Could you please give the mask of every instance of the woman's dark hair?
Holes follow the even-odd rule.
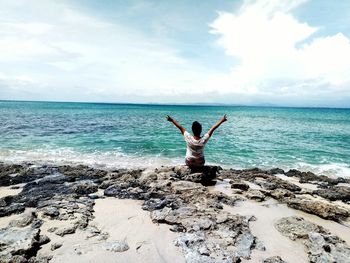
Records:
[[[199,122],[195,121],[195,123],[194,121],[192,125],[192,129],[194,136],[196,136],[200,137],[200,135],[202,131],[202,126]]]

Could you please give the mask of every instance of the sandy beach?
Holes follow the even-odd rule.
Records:
[[[63,166],[1,163],[0,168],[0,243],[0,262],[347,262],[350,255],[350,190],[349,179],[341,178],[336,179],[295,170],[285,171],[278,169],[264,170],[256,169],[240,170],[211,168],[206,171],[194,173],[184,166],[137,169],[104,170],[85,166]]]

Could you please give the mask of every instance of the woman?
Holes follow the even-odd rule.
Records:
[[[169,116],[167,116],[167,120],[173,123],[181,132],[184,136],[187,146],[185,163],[190,167],[199,167],[204,166],[205,162],[204,153],[204,148],[209,139],[213,133],[223,122],[227,121],[226,113],[220,121],[215,124],[203,137],[201,137],[202,127],[200,123],[196,121],[192,123],[192,129],[193,135],[187,132],[185,128],[179,124],[176,120]]]

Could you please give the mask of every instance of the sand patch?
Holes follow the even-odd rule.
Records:
[[[157,225],[152,223],[148,212],[141,209],[141,203],[140,201],[111,198],[97,199],[94,207],[95,213],[94,212],[95,219],[89,225],[97,229],[102,233],[108,233],[106,240],[100,240],[101,234],[91,238],[91,232],[88,231],[89,227],[85,230],[81,230],[77,229],[76,233],[60,237],[53,233],[48,233],[47,229],[54,226],[61,227],[70,223],[56,220],[52,220],[45,223],[42,228],[43,232],[51,238],[51,242],[43,247],[39,254],[44,255],[53,255],[51,262],[147,262],[185,262],[184,258],[179,248],[174,245],[174,241],[177,237],[177,234],[170,231],[168,225]],[[115,252],[107,250],[113,242],[119,240],[128,243],[129,249],[123,252]],[[62,243],[61,247],[54,251],[51,251],[51,243]]]

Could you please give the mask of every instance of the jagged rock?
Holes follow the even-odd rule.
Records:
[[[292,183],[286,181],[282,179],[278,178],[274,176],[270,176],[266,179],[259,180],[255,180],[255,183],[267,190],[284,189],[294,192],[298,192],[302,189],[298,186]]]
[[[50,261],[53,257],[52,255],[47,255],[49,256],[39,256],[30,258],[28,262],[31,263],[49,263]]]
[[[88,227],[84,230],[88,233],[87,238],[91,238],[97,236],[101,234],[101,231],[96,227],[94,226],[90,226]]]
[[[350,212],[338,206],[333,204],[315,200],[313,200],[305,198],[301,198],[297,197],[299,198],[286,198],[285,200],[288,206],[308,213],[317,215],[321,217],[321,218],[328,219],[336,221],[339,221],[347,218],[350,214]]]
[[[308,221],[307,221],[300,217],[286,217],[288,218],[283,218],[278,221],[275,226],[281,233],[287,236],[293,240],[299,239],[304,241],[304,245],[306,246],[308,255],[310,262],[322,263],[325,262],[348,262],[350,255],[350,247],[342,240],[336,236],[330,234],[327,230],[322,227]]]
[[[107,239],[109,235],[98,230],[91,230],[89,224],[93,217],[94,194],[88,192],[94,192],[98,188],[105,189],[104,194],[110,196],[144,200],[143,209],[150,211],[152,221],[156,223],[164,223],[170,225],[171,231],[178,232],[179,237],[182,241],[177,242],[184,254],[187,262],[240,262],[243,257],[249,258],[252,250],[264,250],[264,245],[253,237],[249,228],[249,222],[252,218],[232,214],[223,209],[225,204],[233,206],[237,200],[243,200],[242,195],[262,201],[266,196],[270,196],[281,202],[310,213],[320,214],[333,219],[345,214],[337,203],[322,202],[327,206],[316,204],[314,199],[306,197],[305,193],[321,196],[330,200],[347,200],[347,187],[335,185],[348,180],[328,180],[307,174],[305,180],[318,185],[319,189],[306,191],[292,183],[281,179],[274,175],[285,172],[279,169],[273,169],[266,171],[257,168],[242,170],[226,169],[220,171],[220,178],[228,178],[233,183],[250,182],[260,190],[248,188],[244,193],[228,196],[220,192],[214,192],[203,186],[203,175],[205,171],[196,171],[184,166],[142,170],[120,169],[112,171],[105,171],[84,166],[59,166],[32,167],[29,163],[18,167],[9,167],[2,178],[0,168],[0,183],[11,185],[17,182],[27,182],[20,194],[0,199],[0,216],[21,212],[27,207],[35,207],[40,211],[54,206],[60,213],[54,219],[65,220],[74,220],[74,224],[71,228],[58,230],[59,234],[73,233],[77,227],[86,231],[88,237],[97,241]],[[340,260],[340,256],[335,257],[336,253],[347,256],[347,250],[337,238],[316,229],[316,232],[301,231],[294,239],[301,239],[310,251],[310,261],[320,262],[321,258]],[[36,218],[21,230],[35,226],[40,227],[40,220]],[[42,260],[38,257],[35,257],[30,253],[20,254],[27,260]],[[220,168],[210,170],[208,179],[213,179]],[[36,241],[37,245],[49,239],[39,235]],[[328,254],[319,253],[324,240],[323,250]],[[302,182],[304,174],[300,173],[298,177]],[[246,189],[246,185],[235,185],[239,187]],[[108,245],[113,250],[113,245]],[[294,233],[294,229],[288,230]],[[330,252],[334,252],[330,258]]]
[[[199,184],[193,182],[185,181],[180,181],[172,183],[171,187],[172,191],[172,193],[177,194],[181,193],[181,192],[193,190],[197,189],[201,189],[204,187]]]
[[[59,248],[64,244],[60,243],[56,243],[58,242],[51,244],[51,250],[53,251]]]
[[[286,236],[293,240],[300,239],[305,239],[307,238],[309,233],[311,232],[315,232],[327,234],[329,232],[322,227],[305,220],[301,217],[284,217],[286,218],[281,218],[275,225],[276,229]]]
[[[186,230],[182,225],[174,224],[175,225],[171,225],[170,230],[170,231],[175,232],[185,232]]]
[[[88,196],[89,198],[94,200],[97,199],[101,198],[99,195],[95,194],[89,194]]]
[[[261,191],[257,190],[249,189],[245,194],[246,197],[253,200],[257,201],[261,201],[265,200],[265,196]]]
[[[73,191],[78,194],[81,195],[87,195],[93,193],[94,193],[98,190],[98,186],[94,183],[92,181],[88,181],[88,180],[86,181],[81,181],[77,183],[73,186]]]
[[[132,182],[127,182],[129,181],[118,183],[119,184],[114,184],[110,186],[106,189],[104,191],[104,195],[107,196],[112,196],[124,199],[124,198],[131,199],[143,199],[144,196],[148,188],[147,186],[143,185],[137,185],[137,183],[132,177]],[[129,187],[132,185],[134,187]]]
[[[30,212],[32,213],[26,213],[22,215],[20,219],[14,220],[12,220],[9,224],[9,226],[14,227],[23,227],[27,226],[33,222],[37,217],[36,213],[34,212]]]
[[[282,169],[278,168],[275,168],[271,169],[267,171],[268,173],[273,175],[278,174],[285,174],[285,171]]]
[[[106,189],[114,184],[114,180],[106,180],[104,181],[100,184],[99,188],[104,189]]]
[[[55,232],[58,228],[56,227],[50,227],[50,229],[49,227],[47,231],[51,233]]]
[[[61,229],[58,229],[55,233],[56,235],[63,236],[68,234],[72,234],[75,233],[77,226],[73,225],[75,226],[66,227]]]
[[[104,195],[107,196],[115,196],[120,192],[122,188],[120,186],[116,185],[111,185],[104,190]]]
[[[45,235],[40,235],[38,243],[41,245],[41,244],[45,244],[50,242],[51,241],[49,237]]]
[[[158,177],[157,173],[155,172],[143,172],[139,178],[140,182],[143,183],[149,183],[153,181],[156,181]]]
[[[145,210],[152,211],[161,209],[166,206],[171,208],[174,209],[178,208],[179,207],[179,203],[175,197],[171,195],[170,195],[159,199],[160,198],[152,198],[148,200],[145,201],[142,207]]]
[[[9,260],[9,261],[6,260],[1,258],[0,256],[0,258],[1,262],[6,263],[4,262],[8,263],[6,262],[11,263],[26,263],[29,261],[24,257],[19,255],[16,255],[12,256]]]
[[[82,229],[86,228],[89,222],[89,217],[84,215],[82,215],[79,220],[78,220],[74,223],[74,227],[77,228]]]
[[[182,180],[193,181],[191,182],[201,183],[206,185],[211,183],[210,182],[214,179],[215,179],[217,173],[220,168],[221,167],[215,166],[210,166],[194,167],[182,166],[178,166],[174,168],[174,171],[179,179]]]
[[[0,245],[1,249],[0,256],[0,261],[5,261],[11,259],[12,255],[19,255],[28,258],[36,253],[39,249],[44,240],[40,240],[40,229],[34,229],[30,227],[25,227],[23,228],[8,228],[0,229]]]
[[[53,206],[48,206],[50,207],[45,207],[43,210],[43,216],[46,216],[51,218],[55,218],[59,216],[60,214],[59,209]]]
[[[25,208],[25,205],[21,203],[17,203],[11,204],[12,203],[7,203],[3,206],[0,206],[0,217],[2,217],[17,213],[17,214],[20,213],[24,212]],[[3,197],[2,200],[0,198],[0,204],[4,199]]]
[[[249,185],[248,184],[241,181],[232,181],[231,183],[230,181],[231,187],[231,188],[238,189],[245,191],[247,191],[249,189]]]
[[[250,258],[251,250],[255,244],[255,238],[252,234],[248,233],[243,233],[239,238],[237,242],[237,248],[235,252],[235,256],[240,257],[247,259],[249,259]]]
[[[42,219],[35,218],[32,223],[31,226],[33,228],[40,228],[44,222]]]
[[[64,165],[59,167],[58,166],[58,171],[62,174],[66,175],[70,177],[74,177],[79,180],[93,179],[97,179],[102,177],[106,175],[107,171],[96,169],[83,165],[72,166],[68,165]]]
[[[107,242],[103,244],[103,248],[107,250],[107,251],[118,252],[123,252],[128,250],[129,248],[128,243],[127,245],[126,241],[116,240],[117,241],[113,241]]]
[[[277,189],[273,190],[269,192],[268,191],[268,195],[278,200],[283,201],[285,198],[290,197],[295,197],[295,193],[294,195],[291,191],[284,189]]]
[[[263,263],[287,263],[283,260],[282,259],[282,258],[278,256],[273,256],[275,257],[270,257],[264,260]]]
[[[318,189],[312,192],[315,194],[332,201],[339,200],[343,201],[344,202],[350,202],[350,187],[340,186],[333,186],[326,188],[322,189]]]
[[[315,175],[314,173],[310,172],[303,172],[293,169],[292,169],[285,173],[286,176],[291,176],[300,178],[299,179],[300,183],[313,183],[321,185],[336,185],[339,183],[349,183],[350,181],[349,179],[346,179],[341,177],[337,178],[332,178],[322,175]]]

